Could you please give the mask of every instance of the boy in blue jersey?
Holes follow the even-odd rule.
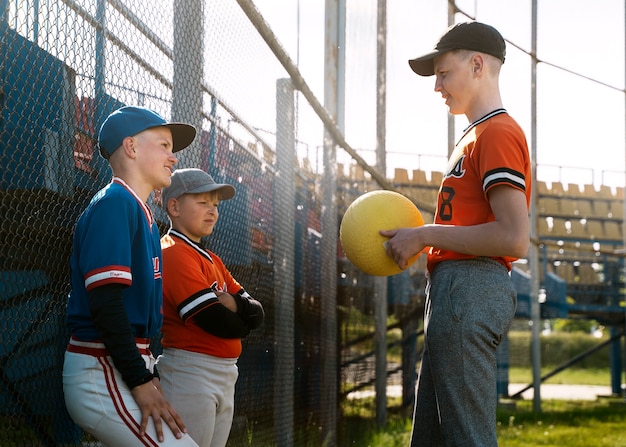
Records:
[[[180,123],[169,123],[153,111],[141,107],[127,106],[114,111],[102,124],[98,137],[99,153],[109,161],[113,174],[113,181],[97,193],[80,217],[75,228],[71,261],[71,290],[67,307],[67,318],[72,335],[65,355],[63,375],[64,394],[67,408],[74,421],[104,444],[110,446],[154,446],[160,442],[164,445],[193,446],[198,445],[187,435],[183,421],[163,395],[154,365],[155,361],[149,350],[150,339],[159,335],[162,322],[162,290],[160,234],[152,213],[146,202],[152,191],[169,185],[173,168],[177,161],[174,153],[190,145],[196,136],[195,127]]]

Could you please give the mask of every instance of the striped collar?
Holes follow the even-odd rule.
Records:
[[[118,184],[123,187],[134,197],[141,207],[145,215],[149,225],[151,229],[155,221],[152,211],[148,205],[143,201],[141,199],[131,187],[123,180],[119,177],[113,177],[112,182]]]
[[[206,258],[213,264],[213,259],[208,251],[198,243],[192,240],[182,233],[176,230],[169,228],[168,235],[177,237],[187,244],[196,251],[200,254]]]
[[[498,108],[489,113],[484,116],[473,122],[463,130],[463,135],[461,139],[466,135],[469,130],[481,123],[495,116],[503,113],[507,113],[506,109],[502,108]]]

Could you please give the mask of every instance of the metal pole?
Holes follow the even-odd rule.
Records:
[[[376,399],[376,419],[378,427],[383,427],[387,418],[387,395],[386,391],[387,383],[387,332],[386,328],[388,299],[387,295],[388,277],[376,277],[375,282],[375,343],[376,377],[375,383]],[[385,131],[386,105],[386,36],[387,32],[386,25],[386,0],[378,0],[377,11],[377,87],[376,91],[377,111],[377,137],[376,156],[378,172],[386,174],[386,135]]]
[[[96,6],[96,12],[95,17],[97,25],[96,30],[94,60],[95,58],[94,76],[96,126],[99,126],[104,120],[109,112],[107,109],[107,104],[104,103],[106,96],[105,70],[106,60],[106,29],[107,25],[106,20],[106,12],[107,0],[98,0]]]
[[[0,26],[9,28],[8,27],[9,17],[8,0],[0,0]]]
[[[325,131],[334,142],[341,147],[361,167],[383,188],[389,190],[394,189],[385,176],[365,161],[357,151],[348,144],[339,126],[338,115],[332,113],[319,102],[293,62],[280,44],[269,26],[264,20],[251,0],[236,0],[279,61],[289,74],[296,89],[300,91],[313,110],[325,126]],[[343,51],[334,41],[332,51]],[[422,208],[429,211],[432,209],[432,205],[422,204]],[[326,10],[328,10],[328,4],[330,0],[326,0]],[[333,0],[334,5],[340,0]],[[340,55],[330,55],[335,58]],[[333,82],[339,81],[333,77]],[[328,17],[326,26],[328,30]],[[334,21],[338,20],[335,16]],[[334,71],[338,72],[338,68]]]
[[[32,10],[33,8],[33,29],[32,38],[34,43],[38,44],[39,30],[39,10],[40,6],[38,0],[34,0]]]
[[[274,271],[276,304],[275,309],[275,340],[276,352],[274,364],[274,412],[276,444],[279,447],[291,447],[294,442],[294,373],[295,368],[293,335],[295,331],[295,269],[295,214],[296,199],[295,184],[295,128],[294,89],[289,78],[277,80],[276,105],[277,109],[276,120],[276,160],[277,174],[275,178],[274,188],[276,220],[284,223],[276,234]]]
[[[386,357],[387,353],[387,308],[388,296],[387,291],[388,281],[388,277],[376,277],[374,281],[374,297],[375,313],[374,317],[375,325],[375,335],[374,339],[375,345],[375,392],[376,422],[378,427],[383,427],[387,419],[387,361]]]
[[[626,249],[626,192],[624,195],[624,216],[622,216],[623,221],[622,222],[622,232],[624,240],[623,241],[622,249]],[[625,148],[625,155],[626,153],[626,88],[624,91],[624,108],[625,130],[625,136],[624,140]],[[625,341],[624,346],[624,356],[626,359],[626,309],[625,311],[624,332],[625,336],[624,337]],[[621,258],[622,268],[624,270],[624,275],[626,275],[626,263],[623,257]],[[624,3],[624,24],[626,30],[626,0]],[[624,61],[626,61],[626,33],[625,34],[624,49],[624,53],[625,57]],[[625,86],[626,84],[626,62],[624,64],[624,68]],[[623,389],[624,400],[626,400],[626,389]],[[626,158],[625,160],[625,186],[626,184]],[[626,362],[624,365],[624,372],[626,375]]]
[[[455,116],[449,112],[447,117],[448,143],[448,158],[452,155],[455,145]],[[455,2],[448,2],[448,26],[454,25],[455,21],[456,6]]]
[[[623,244],[621,249],[626,250],[626,206],[624,209],[624,214],[622,224]],[[623,90],[624,96],[624,112],[625,126],[626,124],[626,89]],[[625,12],[624,20],[625,28],[626,26],[626,0],[624,2],[624,14]],[[625,59],[626,57],[626,33],[625,36],[624,49]],[[625,61],[624,70],[625,84],[626,86],[626,63]],[[625,129],[624,143],[625,145],[625,155],[626,153],[626,127]],[[626,184],[626,157],[625,159],[625,186]],[[626,204],[626,194],[625,192],[623,199],[625,206]],[[622,257],[623,264],[624,262]]]
[[[195,125],[199,132],[202,128],[203,96],[202,91],[204,58],[203,54],[204,20],[202,0],[174,0],[174,34],[172,99],[171,116],[173,121],[189,122]],[[182,168],[194,166],[201,157],[199,137],[194,140],[191,146],[177,154],[179,161],[178,167]]]
[[[387,9],[386,0],[378,0],[377,11],[377,68],[376,103],[377,107],[376,111],[377,133],[376,158],[376,165],[379,172],[386,176],[386,49],[387,27]]]
[[[335,79],[336,85],[336,105],[335,118],[337,126],[341,133],[345,135],[345,73],[346,39],[345,35],[346,25],[346,0],[338,0],[337,13],[336,46],[337,44],[336,75]]]
[[[323,446],[335,447],[337,442],[338,384],[338,356],[337,347],[338,343],[337,310],[337,261],[338,221],[336,196],[337,170],[336,151],[337,143],[329,128],[325,125],[324,132],[322,203],[322,233],[321,248],[326,257],[326,262],[322,263],[321,279],[322,283],[321,322],[321,400],[323,408],[320,414]],[[340,0],[325,0],[325,58],[324,107],[333,118],[338,119],[339,92],[338,74],[340,53],[344,51],[339,46],[339,27],[340,5],[346,6]]]
[[[530,268],[532,269],[531,282],[530,304],[531,322],[531,353],[533,372],[533,384],[534,388],[533,401],[533,408],[535,412],[541,412],[541,364],[540,331],[539,274],[540,270],[538,248],[533,242],[530,246]],[[537,165],[537,93],[536,89],[537,77],[537,0],[532,0],[531,59],[531,149],[532,179],[536,179]],[[537,221],[536,202],[537,190],[533,187],[530,205],[531,241],[537,240]]]

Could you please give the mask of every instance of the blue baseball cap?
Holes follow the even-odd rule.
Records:
[[[113,112],[105,119],[100,129],[98,137],[98,145],[100,153],[104,158],[108,160],[112,153],[120,147],[124,138],[134,136],[148,129],[158,127],[166,127],[171,130],[173,143],[173,152],[179,151],[190,145],[193,141],[196,135],[196,131],[195,127],[188,124],[180,123],[168,123],[165,119],[155,112],[147,108],[135,106],[124,106]]]

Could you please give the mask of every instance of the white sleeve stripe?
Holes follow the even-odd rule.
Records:
[[[489,175],[485,178],[483,184],[483,188],[485,188],[492,183],[497,181],[508,180],[509,183],[513,183],[517,184],[521,187],[525,188],[525,182],[524,178],[518,175],[514,175],[510,173],[500,171],[496,173]]]
[[[189,314],[199,307],[201,307],[207,302],[218,297],[214,292],[209,292],[204,294],[203,294],[196,297],[192,300],[187,303],[179,309],[179,315],[182,320],[185,320]]]
[[[94,283],[111,279],[123,279],[128,281],[132,281],[132,275],[129,271],[115,270],[109,270],[104,272],[98,273],[90,276],[85,279],[85,287],[87,288]]]

